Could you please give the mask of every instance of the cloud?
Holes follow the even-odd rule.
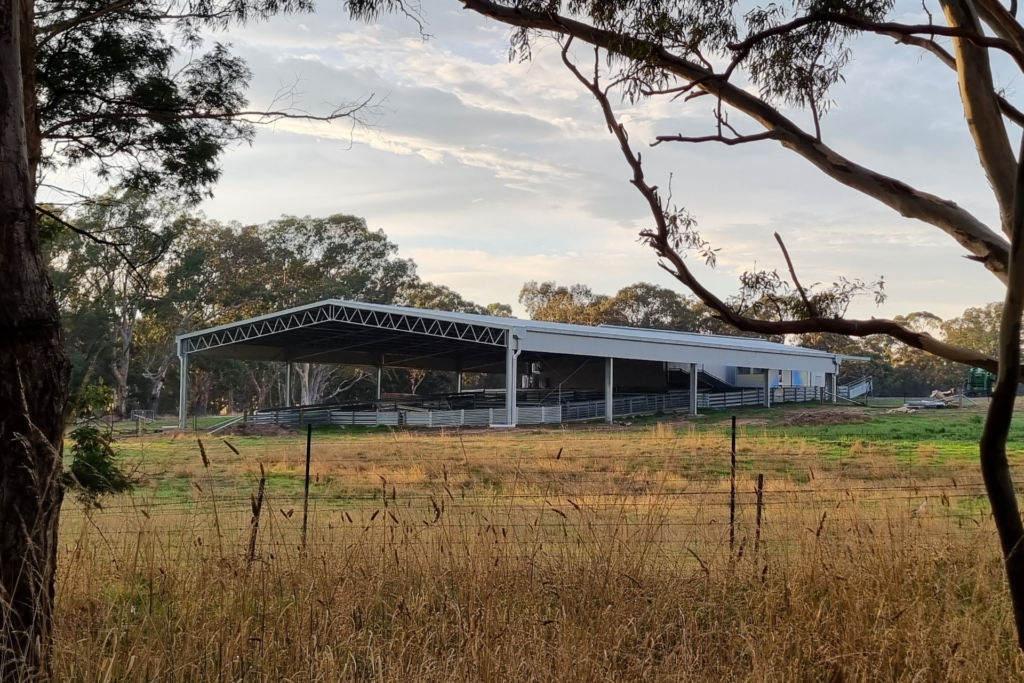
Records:
[[[507,29],[441,0],[426,4],[428,40],[405,18],[386,17],[371,26],[347,20],[342,4],[322,6],[315,16],[284,17],[233,32],[229,37],[254,68],[253,103],[265,106],[281,88],[299,80],[300,106],[317,111],[373,93],[384,101],[383,115],[372,130],[284,121],[259,136],[253,147],[234,150],[224,160],[222,181],[205,209],[212,217],[257,222],[283,214],[357,213],[385,232],[419,263],[422,276],[453,287],[472,300],[514,302],[525,279],[585,282],[608,294],[639,279],[675,286],[635,236],[651,219],[644,202],[628,182],[630,173],[594,102],[561,63],[557,45],[541,40],[530,63],[508,62]],[[961,249],[935,228],[909,220],[826,177],[802,159],[772,141],[739,147],[666,145],[646,146],[659,133],[705,134],[712,131],[709,97],[685,103],[666,99],[641,103],[615,102],[617,113],[644,159],[648,178],[696,216],[703,234],[722,250],[717,271],[698,270],[723,295],[735,290],[737,274],[754,266],[783,267],[773,233],[782,234],[807,281],[830,282],[840,275],[866,278],[885,274],[892,299],[881,310],[866,302],[855,309],[858,315],[889,315],[926,308],[946,317],[1001,296],[999,282],[962,257]],[[822,123],[826,142],[855,161],[956,201],[989,222],[996,217],[990,194],[965,127],[954,74],[929,56],[881,37],[860,38],[845,83],[834,89],[835,107]],[[757,132],[757,124],[734,115],[733,122],[743,132]],[[794,120],[809,126],[807,113],[793,112]],[[576,54],[584,64],[588,50]]]

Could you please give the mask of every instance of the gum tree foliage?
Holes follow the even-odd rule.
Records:
[[[62,315],[75,322],[82,315],[97,326],[87,325],[81,333],[74,324],[65,324],[69,348],[85,350],[82,369],[75,368],[81,378],[79,382],[86,381],[95,370],[101,354],[114,390],[113,412],[122,417],[126,416],[133,342],[143,310],[158,296],[162,272],[174,242],[189,225],[189,219],[173,203],[160,200],[139,191],[123,191],[102,197],[82,208],[75,217],[75,225],[95,235],[116,235],[120,247],[116,250],[80,234],[65,230],[59,231],[49,245],[48,253]]]
[[[613,296],[597,294],[587,285],[558,286],[554,281],[541,282],[529,281],[521,289],[519,300],[533,319],[591,325],[615,325],[694,332],[716,332],[716,322],[700,302],[673,290],[648,283],[636,283],[621,289]]]
[[[312,10],[309,0],[1,0],[0,5],[0,454],[0,652],[0,681],[49,679],[59,509],[63,497],[61,459],[70,367],[61,327],[60,313],[43,256],[38,226],[39,214],[115,250],[122,248],[116,237],[96,235],[67,221],[54,205],[84,201],[76,188],[53,186],[61,171],[72,169],[95,178],[100,184],[125,190],[164,193],[191,203],[208,194],[219,175],[218,157],[228,145],[251,141],[257,123],[306,114],[284,107],[275,111],[249,111],[244,92],[251,74],[225,43],[204,44],[201,35],[281,13]],[[323,114],[320,119],[356,117],[367,112],[366,100]],[[44,187],[52,207],[37,206],[36,193]]]
[[[467,300],[457,292],[446,286],[427,282],[418,282],[404,288],[400,294],[397,303],[404,306],[419,308],[486,315],[494,315],[500,317],[510,317],[512,313],[511,307],[505,304],[495,303],[482,306]]]
[[[1021,372],[1020,355],[1021,321],[1024,305],[1024,175],[1017,138],[1024,115],[993,77],[993,61],[1012,72],[1003,81],[1024,70],[1024,29],[1015,0],[926,0],[922,8],[928,20],[914,25],[896,21],[893,0],[799,0],[741,3],[719,0],[459,0],[462,7],[511,27],[511,58],[529,60],[537,36],[553,37],[561,43],[563,64],[598,103],[598,111],[623,155],[628,176],[651,216],[640,236],[665,268],[726,323],[743,332],[772,336],[808,335],[885,336],[953,363],[980,367],[996,373],[998,379],[979,445],[979,461],[1002,548],[1019,643],[1024,646],[1024,530],[1005,449]],[[841,279],[823,287],[802,287],[792,261],[779,240],[789,273],[780,277],[802,306],[768,314],[735,306],[703,285],[687,253],[714,266],[715,251],[729,244],[710,245],[698,234],[696,219],[647,179],[639,147],[650,143],[667,147],[705,143],[725,148],[747,144],[779,145],[830,178],[907,217],[920,221],[953,238],[979,266],[977,278],[995,277],[1007,287],[995,352],[947,341],[892,319],[849,319],[843,310],[819,306],[816,297],[844,294]],[[832,147],[821,124],[833,103],[831,91],[856,53],[858,36],[867,33],[893,38],[892,60],[934,59],[949,68],[948,89],[959,91],[964,111],[964,126],[973,141],[999,219],[992,226],[953,200],[888,176]],[[633,141],[616,115],[613,100],[664,99],[669,107],[708,106],[715,114],[707,128],[663,132],[651,140]],[[753,302],[772,292],[773,282],[756,273],[742,287],[753,285]],[[381,7],[353,7],[357,15],[370,16]],[[880,297],[884,291],[867,283],[865,292]],[[861,132],[866,140],[876,132],[867,125]]]
[[[57,226],[47,251],[74,366],[76,387],[99,378],[118,388],[118,402],[125,410],[138,406],[158,411],[175,409],[177,396],[175,336],[332,297],[481,314],[511,315],[511,307],[504,304],[476,305],[450,288],[420,280],[414,262],[398,257],[397,247],[380,230],[371,230],[363,219],[352,216],[286,217],[260,225],[221,224],[184,211],[166,211],[164,231],[157,230],[149,212],[164,204],[152,201],[139,205],[137,237],[142,240],[163,236],[158,260],[146,259],[145,280],[132,279],[126,263],[101,245]],[[202,414],[227,408],[231,412],[282,404],[285,379],[279,364],[197,358],[191,365],[189,411]],[[307,405],[338,399],[355,400],[372,398],[374,374],[361,369],[312,363],[296,363],[296,399]],[[421,373],[391,368],[385,377],[388,391],[450,391],[451,378],[443,373]],[[97,232],[107,232],[111,211],[92,206],[73,214],[77,224],[94,226]],[[125,250],[141,248],[123,237]],[[110,206],[119,210],[129,203],[121,202]]]

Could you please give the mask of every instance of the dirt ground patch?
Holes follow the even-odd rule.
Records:
[[[844,409],[820,409],[796,412],[789,415],[780,425],[784,426],[816,426],[861,423],[868,420],[869,412],[854,408],[846,408]]]
[[[769,420],[762,418],[737,418],[736,423],[738,427],[764,427],[769,424]],[[720,424],[731,424],[731,420],[725,420]]]
[[[246,436],[283,436],[297,434],[296,430],[283,426],[271,424],[262,424],[240,423],[229,427],[222,431],[219,435]]]

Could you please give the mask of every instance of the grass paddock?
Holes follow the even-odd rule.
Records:
[[[57,595],[56,675],[67,681],[592,681],[596,680],[761,681],[1024,681],[1024,657],[1016,650],[999,553],[975,458],[982,407],[940,414],[896,415],[862,409],[817,414],[807,407],[739,412],[735,498],[732,494],[731,436],[726,413],[691,419],[637,419],[627,425],[493,431],[314,431],[308,523],[303,544],[304,436],[201,438],[207,467],[194,434],[128,436],[117,443],[127,461],[138,465],[138,490],[86,510],[71,497],[65,504]],[[253,545],[253,500],[263,475],[266,490]],[[1016,430],[1010,446],[1015,467],[1023,462],[1024,438]],[[757,475],[765,476],[758,525]]]

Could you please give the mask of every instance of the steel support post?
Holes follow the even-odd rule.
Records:
[[[289,360],[286,364],[285,393],[285,398],[284,403],[285,407],[290,407],[292,404],[292,364]]]
[[[832,393],[831,400],[832,403],[837,403],[837,373],[830,373],[830,386],[829,391]]]
[[[506,377],[505,416],[505,421],[508,426],[514,426],[516,422],[516,394],[518,378],[517,367],[517,362],[518,354],[514,349],[512,340],[510,337],[506,352],[506,366],[505,373]]]
[[[605,358],[605,419],[608,424],[612,424],[614,417],[614,358]]]
[[[183,430],[187,427],[188,384],[188,355],[179,353],[179,370],[180,374],[179,387],[179,428]]]
[[[379,401],[382,397],[382,387],[383,369],[383,365],[377,365],[375,369],[375,399]]]
[[[690,415],[696,415],[698,411],[698,367],[696,363],[691,363],[689,366],[689,382],[688,411]]]
[[[763,405],[766,409],[771,407],[771,370],[766,368],[764,371],[764,403]]]

